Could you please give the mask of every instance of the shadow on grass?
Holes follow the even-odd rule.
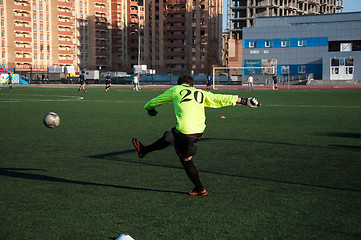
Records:
[[[361,133],[355,133],[339,132],[328,132],[324,133],[321,133],[318,135],[325,136],[337,137],[348,138],[361,139]]]
[[[123,189],[131,190],[144,191],[158,192],[167,193],[186,194],[188,193],[176,191],[162,190],[145,188],[135,187],[121,186],[117,185],[105,184],[89,182],[72,180],[68,180],[63,178],[53,177],[45,175],[32,173],[25,173],[22,171],[47,171],[45,170],[40,169],[20,168],[0,168],[0,176],[4,176],[9,177],[27,179],[45,181],[50,182],[54,182],[85,185],[93,186],[108,187]]]
[[[309,184],[297,182],[286,181],[270,179],[257,177],[247,176],[234,174],[202,170],[198,169],[199,173],[204,173],[218,175],[233,177],[248,179],[268,182],[279,183],[311,187],[336,190],[356,192],[361,192],[361,190],[347,188],[335,187],[321,185]],[[156,163],[148,161],[142,161],[130,160],[124,159],[118,156],[127,154],[132,153],[136,156],[136,150],[123,150],[125,151],[120,151],[101,154],[97,155],[89,156],[87,157],[98,159],[115,161],[133,164],[141,165],[145,165],[157,167],[176,169],[180,169],[183,170],[183,168],[179,167],[161,164]],[[219,139],[212,139],[206,138],[205,140],[221,140]],[[236,140],[234,139],[221,139],[224,140]],[[292,145],[297,145],[295,144],[289,144]],[[334,146],[337,147],[339,146]]]

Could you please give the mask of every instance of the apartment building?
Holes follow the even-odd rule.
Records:
[[[219,64],[221,60],[222,40],[222,0],[170,0],[162,1],[157,0],[153,1],[146,1],[145,12],[144,38],[142,39],[141,46],[142,55],[141,63],[146,65],[163,73],[176,72],[184,72],[205,73],[210,72],[211,66],[215,64]]]
[[[1,34],[0,64],[21,71],[47,72],[49,66],[74,66],[77,72],[82,70],[123,71],[132,72],[134,65],[146,65],[150,69],[155,69],[157,73],[184,72],[208,72],[212,64],[219,64],[221,60],[222,40],[221,36],[222,28],[222,0],[68,0],[0,0],[1,22],[0,30]]]

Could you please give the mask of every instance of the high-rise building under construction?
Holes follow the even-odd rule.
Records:
[[[242,27],[250,27],[254,26],[254,20],[256,16],[284,16],[301,15],[324,14],[341,13],[343,8],[343,0],[229,0],[229,24],[230,38],[238,39],[242,39]]]

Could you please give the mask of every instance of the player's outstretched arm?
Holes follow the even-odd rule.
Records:
[[[261,105],[256,98],[252,97],[248,98],[239,98],[239,96],[236,102],[236,103],[249,106],[249,107],[253,108],[260,107]]]

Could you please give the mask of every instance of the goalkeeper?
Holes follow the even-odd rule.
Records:
[[[206,126],[205,123],[205,107],[218,108],[228,106],[234,106],[238,104],[246,105],[253,108],[261,106],[255,98],[241,98],[235,95],[231,95],[215,94],[192,87],[194,80],[190,75],[183,75],[178,78],[177,85],[167,90],[162,94],[150,100],[144,107],[150,116],[157,116],[156,107],[172,101],[177,122],[176,127],[164,133],[162,137],[150,145],[145,146],[133,137],[132,142],[137,151],[139,157],[141,158],[152,151],[159,150],[166,148],[169,144],[174,143],[174,148],[187,175],[195,187],[188,193],[191,195],[206,195],[207,191],[203,186],[200,180],[197,168],[194,165],[192,159],[195,154],[197,149],[194,143],[201,139]]]

